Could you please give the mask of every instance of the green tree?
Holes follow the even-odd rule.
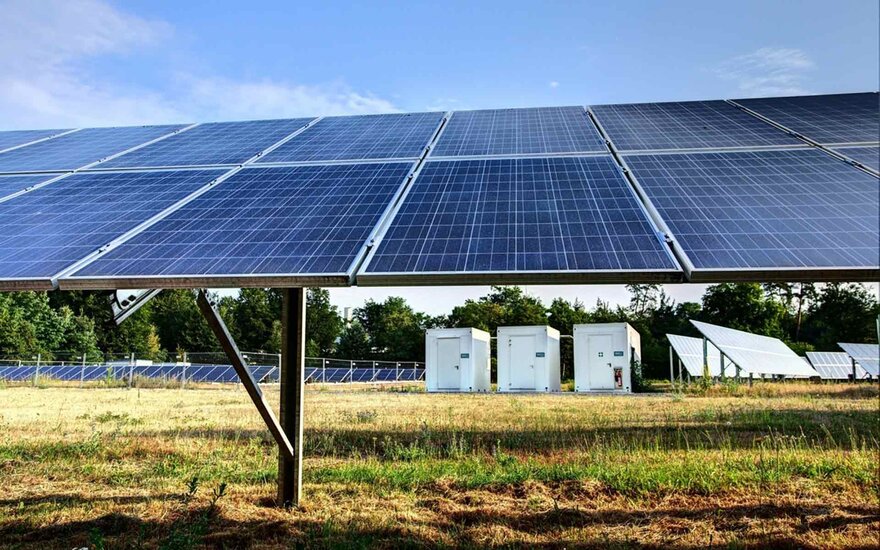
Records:
[[[282,295],[280,290],[272,289],[248,288],[241,290],[238,297],[228,310],[226,319],[230,320],[230,330],[240,349],[244,351],[249,351],[271,353],[279,353],[280,334],[276,334],[280,326],[275,322],[281,319],[281,305]]]
[[[354,319],[351,323],[342,330],[340,338],[335,354],[336,357],[346,359],[367,359],[372,357],[371,344],[366,331],[358,320]]]
[[[200,352],[219,351],[220,347],[214,335],[197,306],[194,294],[188,290],[166,290],[151,300],[151,320],[155,327],[162,348],[170,352]]]
[[[775,300],[767,298],[761,285],[756,283],[724,283],[708,287],[703,297],[701,318],[707,322],[731,328],[773,337],[784,337],[781,324],[784,313],[784,306]]]
[[[429,317],[421,313],[415,312],[402,297],[389,297],[383,302],[367,301],[364,306],[354,311],[354,316],[367,335],[370,343],[371,358],[389,360],[424,360],[424,333]]]
[[[542,325],[548,324],[547,310],[538,298],[525,294],[521,288],[515,286],[509,287],[494,286],[489,294],[476,300],[468,300],[461,306],[455,307],[449,317],[449,323],[455,327],[474,327],[495,334],[497,326]]]
[[[880,310],[877,298],[862,284],[848,283],[826,284],[820,292],[817,300],[810,305],[804,329],[806,340],[820,350],[838,350],[837,342],[870,343],[877,341],[876,320]]]
[[[307,339],[306,350],[307,355],[311,357],[325,357],[332,356],[338,339],[342,331],[343,321],[339,313],[338,308],[330,303],[329,290],[318,288],[310,288],[307,293],[306,328]]]

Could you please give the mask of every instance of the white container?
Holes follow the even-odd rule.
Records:
[[[627,323],[602,323],[600,324],[582,324],[573,326],[575,386],[575,392],[617,392],[628,393],[632,391],[631,378],[631,365],[635,362],[641,362],[640,337],[639,333]]]
[[[490,390],[490,334],[474,328],[447,328],[426,330],[426,388],[428,392],[486,392]]]
[[[518,327],[501,327],[497,328],[498,390],[502,392],[520,392],[524,391],[539,392],[560,392],[560,336],[558,331],[548,326],[520,326]]]

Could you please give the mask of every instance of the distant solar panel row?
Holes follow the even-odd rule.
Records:
[[[145,126],[141,127],[94,128],[82,130],[0,154],[0,172],[51,171],[55,170],[62,171],[78,169],[107,157],[179,130],[183,126]]]
[[[17,131],[6,131],[0,132],[0,151],[19,146],[38,140],[48,138],[68,130],[19,130]]]
[[[201,125],[116,158],[102,164],[101,168],[166,167],[220,165],[234,165],[242,163],[304,126],[313,119],[299,118],[297,119],[210,123]]]
[[[769,98],[741,99],[735,102],[760,114],[785,127],[822,144],[861,143],[877,143],[880,139],[880,94],[874,93],[863,93]]]
[[[432,152],[432,157],[565,153],[592,152],[607,152],[606,146],[582,107],[552,107],[546,108],[464,111],[454,113],[447,124],[437,145]]]
[[[717,149],[722,148],[803,145],[801,141],[723,101],[683,102],[609,105],[592,106],[592,110],[616,147],[620,151],[664,150],[669,149]]]

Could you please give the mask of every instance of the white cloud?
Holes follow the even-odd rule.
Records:
[[[101,0],[0,0],[0,11],[4,19],[4,29],[0,36],[0,119],[3,129],[137,124],[171,122],[371,113],[397,111],[393,103],[369,93],[352,90],[342,82],[317,85],[261,79],[240,81],[213,74],[167,74],[167,87],[152,89],[121,83],[89,70],[89,62],[104,56],[124,57],[132,54],[163,55],[162,45],[173,39],[174,29],[166,22],[145,19],[120,10]]]
[[[814,64],[807,54],[801,50],[792,48],[777,48],[765,47],[748,54],[737,56],[723,62],[712,71],[721,78],[735,82],[740,93],[749,96],[772,95],[791,95],[808,93],[803,83],[810,70],[814,69]]]
[[[559,86],[559,82],[557,81],[550,81],[549,83],[549,87],[554,89],[558,87]]]

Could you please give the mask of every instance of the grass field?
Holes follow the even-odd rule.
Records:
[[[274,445],[244,391],[231,389],[152,389],[0,388],[0,544],[5,548],[58,548],[337,547],[538,546],[734,548],[750,547],[875,548],[880,540],[878,465],[880,422],[877,386],[801,384],[758,384],[753,388],[714,388],[705,395],[576,396],[572,395],[443,395],[408,392],[310,388],[306,395],[305,504],[299,511],[273,508],[277,459]]]

